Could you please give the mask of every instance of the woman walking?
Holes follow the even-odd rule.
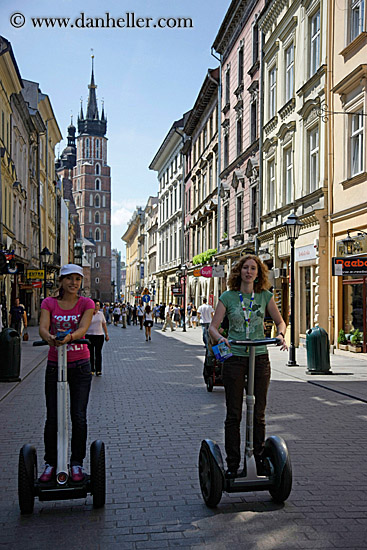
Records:
[[[109,342],[109,338],[107,328],[107,324],[103,313],[101,309],[102,305],[99,300],[95,300],[95,308],[91,322],[87,332],[86,337],[90,342],[88,346],[90,354],[91,371],[93,375],[102,376],[102,348],[105,340]]]
[[[144,308],[142,303],[140,303],[137,308],[137,314],[139,322],[140,328],[140,330],[143,330],[144,311]]]
[[[173,310],[173,320],[175,323],[175,327],[178,328],[180,324],[181,317],[180,313],[180,309],[178,305],[176,304]]]
[[[194,304],[193,306],[192,304],[191,315],[191,322],[193,326],[193,328],[196,328],[198,320],[197,313],[197,309]]]
[[[67,344],[67,376],[70,394],[70,410],[72,426],[71,451],[70,463],[71,467],[71,478],[75,483],[84,480],[83,463],[86,453],[87,429],[87,408],[91,384],[91,376],[90,355],[87,345],[73,345],[73,340],[84,338],[90,324],[95,308],[94,302],[89,298],[78,296],[83,277],[83,270],[79,265],[69,264],[61,268],[59,280],[60,284],[57,296],[46,298],[42,301],[39,334],[50,345],[45,378],[45,390],[47,415],[44,432],[45,456],[45,469],[38,481],[43,482],[48,482],[54,479],[56,473],[57,457],[57,399],[58,355],[57,348],[62,345]],[[61,340],[56,339],[57,332],[67,332],[66,336]]]
[[[146,341],[151,340],[151,329],[153,325],[153,315],[150,307],[149,304],[145,307],[144,319],[144,323],[145,331]]]
[[[281,350],[287,350],[285,339],[286,325],[279,312],[272,293],[269,291],[268,270],[265,264],[255,255],[245,255],[232,268],[228,281],[229,290],[221,295],[209,329],[210,334],[217,343],[224,342],[229,346],[229,340],[264,339],[264,317],[266,308],[276,325],[277,331],[277,336],[281,341]],[[241,462],[240,439],[240,426],[242,414],[243,394],[246,387],[249,362],[249,350],[243,346],[237,346],[233,344],[231,348],[232,356],[225,360],[223,368],[223,378],[226,400],[225,439],[226,458],[228,469],[225,475],[230,478],[236,476]],[[258,475],[267,475],[266,470],[267,466],[262,456],[265,439],[265,413],[268,389],[270,381],[270,363],[266,346],[256,346],[255,351],[255,374],[254,393],[255,397],[254,420],[254,453],[257,466]],[[219,333],[219,329],[226,314],[229,320],[228,339]]]

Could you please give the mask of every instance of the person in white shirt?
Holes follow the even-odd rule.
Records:
[[[96,373],[97,377],[102,375],[102,349],[104,342],[104,340],[109,341],[106,319],[101,309],[102,305],[99,300],[95,300],[95,310],[85,338],[91,342],[88,346],[90,353],[90,361],[92,374]]]
[[[113,318],[114,326],[118,326],[118,324],[121,314],[121,310],[118,304],[115,304],[115,306],[113,312]]]
[[[172,303],[168,303],[170,304],[165,308],[165,319],[162,330],[163,332],[167,330],[166,329],[167,325],[169,325],[171,329],[171,331],[172,331],[176,330],[173,328],[172,317],[171,319],[173,309],[172,307]]]
[[[203,297],[203,304],[198,308],[197,312],[200,323],[202,328],[203,334],[203,341],[205,345],[207,351],[208,351],[209,337],[208,329],[214,314],[214,310],[213,307],[207,304],[207,299]]]

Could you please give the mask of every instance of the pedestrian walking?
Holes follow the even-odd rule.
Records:
[[[160,306],[157,304],[156,304],[153,309],[154,316],[155,322],[155,324],[158,324],[158,320],[160,317]]]
[[[165,311],[166,307],[165,303],[161,303],[160,306],[160,314],[161,324],[163,324],[165,320]]]
[[[115,306],[113,310],[113,320],[114,326],[118,326],[118,323],[120,319],[121,314],[121,310],[119,306],[119,304],[115,303]]]
[[[140,327],[140,330],[143,330],[144,310],[143,304],[141,302],[137,307],[137,315]]]
[[[214,314],[214,310],[213,307],[207,304],[207,299],[203,297],[203,304],[199,307],[197,311],[197,315],[201,325],[202,329],[203,340],[207,353],[209,350],[209,337],[208,330]]]
[[[127,327],[127,308],[125,303],[123,303],[121,307],[121,312],[122,328],[126,329]]]
[[[287,350],[285,339],[286,325],[279,312],[272,293],[269,291],[268,270],[265,264],[255,255],[245,255],[232,268],[227,283],[230,290],[226,291],[221,295],[209,330],[212,338],[218,343],[223,342],[230,347],[232,356],[225,360],[223,368],[223,379],[226,397],[225,442],[227,469],[226,477],[235,477],[239,468],[241,459],[240,444],[240,426],[243,402],[243,393],[246,388],[249,363],[249,353],[248,348],[234,345],[230,346],[228,340],[264,339],[264,318],[266,308],[276,325],[277,336],[281,341],[281,350]],[[263,459],[263,453],[265,437],[265,413],[268,389],[270,381],[270,363],[266,346],[256,346],[254,394],[255,398],[254,419],[254,453],[256,461],[258,475],[268,475],[266,463]],[[219,333],[219,328],[227,313],[229,321],[228,339]]]
[[[105,340],[108,343],[109,339],[106,320],[101,308],[102,304],[99,300],[94,300],[95,304],[95,308],[91,322],[85,337],[91,342],[88,345],[90,356],[91,369],[92,375],[96,374],[98,376],[102,376],[102,348]]]
[[[193,306],[192,304],[191,315],[191,322],[193,326],[193,327],[195,330],[198,322],[197,312],[197,309],[194,304]]]
[[[192,322],[191,315],[193,306],[191,301],[187,307],[187,316],[188,324],[189,328],[192,328]]]
[[[108,302],[105,302],[103,306],[103,313],[105,317],[106,323],[109,324],[110,324],[110,314],[109,312],[110,306]]]
[[[150,306],[149,304],[145,307],[144,318],[144,323],[145,331],[146,341],[151,340],[151,329],[153,325],[153,314]]]
[[[19,336],[23,336],[22,335],[23,328],[27,328],[27,316],[26,311],[24,306],[20,304],[20,300],[17,296],[13,305],[10,310],[9,315],[9,323],[10,327],[15,329],[19,334]]]
[[[127,325],[129,326],[131,325],[132,313],[132,307],[130,303],[128,301],[127,306]]]
[[[133,325],[137,325],[137,307],[135,303],[132,311],[132,323]]]
[[[183,306],[183,304],[181,304],[180,309],[180,327],[182,327],[184,326],[185,316],[185,310]]]
[[[171,329],[171,331],[174,331],[172,320],[172,303],[168,303],[170,304],[165,308],[165,320],[162,329],[163,332],[167,331],[166,330],[167,325],[169,325]]]
[[[87,345],[72,345],[73,341],[84,337],[90,325],[95,309],[95,303],[89,298],[78,296],[83,277],[82,267],[74,264],[63,265],[60,271],[60,285],[56,297],[48,297],[42,301],[39,334],[50,345],[45,378],[45,387],[47,415],[44,433],[45,455],[45,469],[38,481],[43,482],[49,482],[55,478],[57,459],[57,396],[58,358],[57,347],[69,343],[67,350],[67,375],[70,394],[70,409],[72,425],[71,452],[70,460],[72,481],[77,482],[84,480],[83,463],[86,453],[87,429],[87,408],[91,384],[91,376],[90,353]],[[63,340],[57,340],[56,335],[58,331],[69,331]]]
[[[176,304],[173,309],[173,320],[175,323],[175,328],[178,328],[180,324],[181,317],[180,313],[180,309],[178,305],[179,304]]]

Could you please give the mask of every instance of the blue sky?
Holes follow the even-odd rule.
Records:
[[[39,82],[42,92],[49,95],[62,135],[66,135],[72,113],[75,125],[82,97],[85,110],[91,71],[91,47],[95,58],[95,76],[99,109],[103,99],[108,120],[108,160],[112,174],[112,246],[125,253],[121,237],[136,206],[145,206],[148,197],[157,193],[157,176],[148,167],[172,123],[192,107],[208,69],[216,67],[218,63],[211,55],[211,47],[231,0],[154,0],[104,1],[88,0],[2,0],[0,8],[1,34],[11,41],[15,56],[23,78]],[[191,17],[194,28],[179,29],[137,28],[33,28],[31,17],[61,17],[78,18],[83,11],[85,21],[89,18],[104,17],[107,11],[112,18],[126,17],[126,12],[135,13],[135,17]],[[15,29],[10,22],[10,16],[15,13],[24,14],[25,25]],[[61,152],[65,144],[64,140],[59,147]]]

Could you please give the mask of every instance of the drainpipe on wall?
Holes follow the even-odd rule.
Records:
[[[221,115],[222,93],[222,56],[215,55],[212,46],[211,50],[211,54],[220,64],[219,73],[218,96],[218,119],[217,123],[218,141],[218,152],[217,175],[218,200],[217,209],[217,254],[220,250],[220,239],[221,217],[221,198],[220,194],[221,188],[221,181],[220,177],[221,169]]]

